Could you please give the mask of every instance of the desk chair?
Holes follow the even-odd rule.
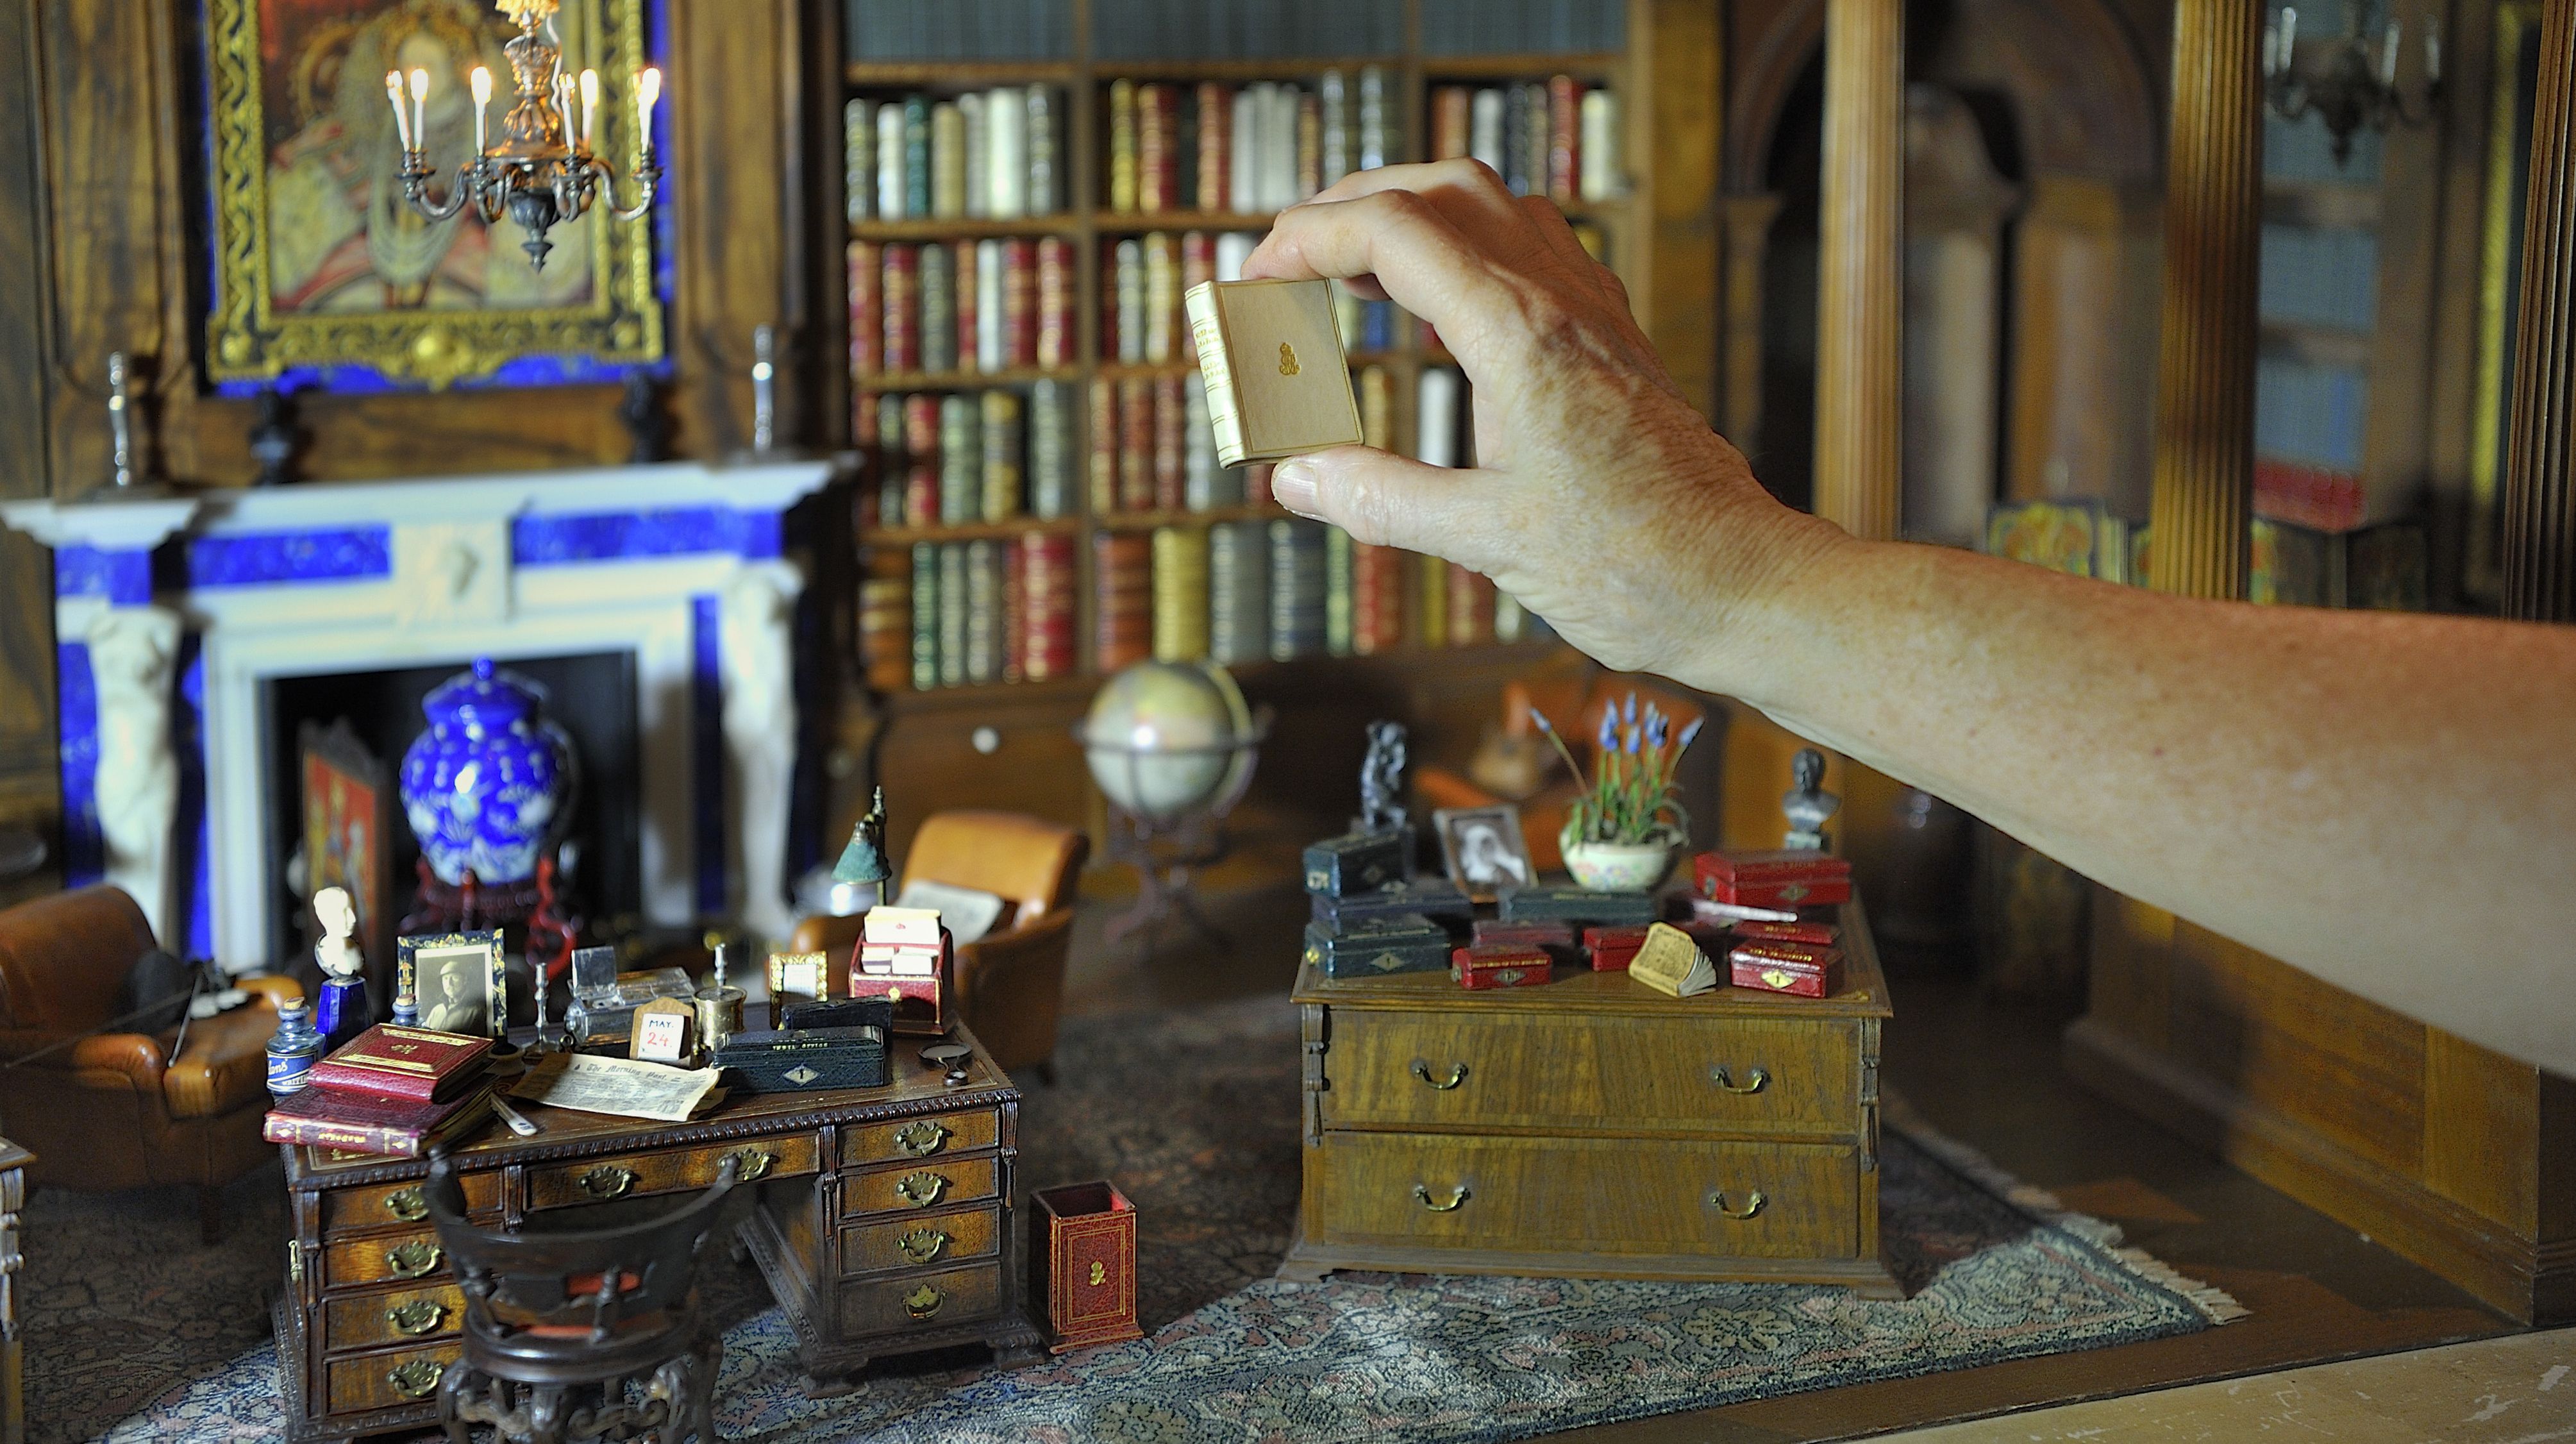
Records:
[[[650,1438],[657,1444],[678,1444],[693,1432],[701,1444],[717,1444],[711,1413],[721,1345],[699,1306],[695,1274],[708,1239],[736,1228],[753,1195],[738,1186],[738,1162],[724,1159],[717,1183],[691,1201],[635,1221],[584,1231],[500,1231],[467,1224],[463,1190],[445,1156],[435,1157],[423,1192],[429,1213],[464,1294],[463,1357],[440,1380],[440,1418],[451,1444],[469,1444],[472,1424],[490,1425],[508,1444],[563,1444],[567,1440]],[[643,1383],[640,1400],[627,1398],[629,1380]]]

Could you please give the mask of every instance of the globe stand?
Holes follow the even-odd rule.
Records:
[[[1148,796],[1145,766],[1188,757],[1221,757],[1226,765],[1218,789],[1196,804],[1158,815],[1134,813],[1111,801],[1112,826],[1108,838],[1110,859],[1135,867],[1140,880],[1136,905],[1109,922],[1104,935],[1111,944],[1141,935],[1145,960],[1151,963],[1158,926],[1177,917],[1188,929],[1223,950],[1231,940],[1197,908],[1191,886],[1192,871],[1219,862],[1229,852],[1223,820],[1248,789],[1260,743],[1266,739],[1271,715],[1266,707],[1253,715],[1251,725],[1226,742],[1193,746],[1159,744],[1149,747],[1120,747],[1081,737],[1095,768],[1105,764],[1126,769],[1129,797]]]

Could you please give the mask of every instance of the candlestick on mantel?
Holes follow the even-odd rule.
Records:
[[[652,114],[659,97],[662,78],[658,68],[647,66],[639,72],[636,79],[636,95],[639,125],[638,152],[652,149],[651,128]]]
[[[581,131],[583,146],[595,149],[595,116],[599,92],[598,73],[592,69],[585,69],[580,73],[579,84],[581,99]]]
[[[411,131],[416,147],[426,142],[425,118],[425,99],[429,86],[429,76],[425,68],[414,68],[409,74],[409,92],[412,102],[412,114]]]
[[[386,88],[396,123],[398,139],[402,150],[409,151],[417,148],[404,102],[403,80],[398,71],[387,71]]]
[[[469,79],[474,106],[474,153],[479,161],[487,147],[488,107],[492,91],[492,82],[489,69],[477,65],[471,72]]]

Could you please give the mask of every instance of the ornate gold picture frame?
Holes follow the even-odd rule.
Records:
[[[215,383],[269,381],[289,372],[362,373],[356,384],[443,387],[462,380],[546,381],[657,361],[664,355],[664,324],[652,253],[653,215],[619,223],[601,207],[549,233],[557,247],[541,271],[531,266],[507,217],[487,227],[472,208],[442,223],[423,220],[401,197],[400,152],[382,80],[388,69],[426,68],[433,76],[424,149],[439,173],[431,192],[441,196],[471,158],[471,105],[464,79],[475,64],[510,74],[500,47],[513,31],[487,0],[208,0],[213,267],[206,373]],[[569,67],[595,66],[609,95],[627,95],[646,57],[643,0],[566,0],[557,19]],[[633,110],[612,104],[600,110],[600,154],[631,158],[637,145]]]

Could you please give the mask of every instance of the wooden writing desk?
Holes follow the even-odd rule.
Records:
[[[1018,1297],[1022,1269],[1012,1207],[1019,1093],[962,1026],[955,1038],[974,1047],[967,1084],[953,1088],[918,1060],[919,1040],[896,1039],[892,1083],[885,1088],[734,1097],[704,1119],[673,1125],[537,1107],[524,1110],[544,1131],[522,1139],[495,1121],[452,1152],[472,1217],[512,1228],[549,1209],[705,1189],[728,1156],[739,1157],[760,1191],[743,1235],[794,1329],[813,1393],[847,1391],[850,1375],[873,1357],[970,1342],[990,1344],[1007,1364],[1037,1358],[1039,1341]],[[461,1296],[438,1246],[419,1187],[428,1163],[285,1146],[293,1234],[275,1322],[290,1442],[349,1438],[433,1423],[440,1374],[459,1352]]]

